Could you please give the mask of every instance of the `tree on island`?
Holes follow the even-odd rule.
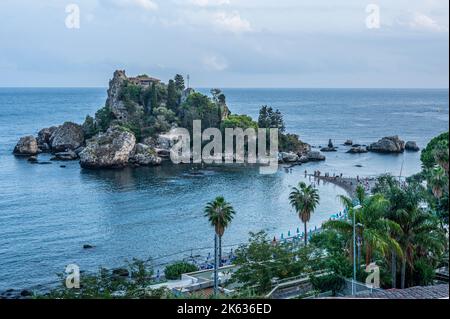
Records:
[[[307,244],[307,224],[310,220],[311,216],[319,202],[320,198],[318,190],[311,185],[307,186],[304,182],[300,182],[297,187],[293,187],[291,192],[289,196],[290,204],[296,211],[300,219],[304,224],[304,239],[305,247]]]
[[[167,89],[167,107],[173,111],[175,112],[177,111],[178,103],[178,94],[176,89],[176,85],[174,81],[173,80],[169,80],[168,86]]]
[[[175,86],[178,91],[184,91],[185,89],[185,82],[183,76],[179,74],[176,74],[174,78],[175,84]]]
[[[235,213],[234,209],[229,203],[225,201],[224,197],[220,196],[213,201],[208,203],[207,204],[204,211],[204,216],[207,217],[210,223],[215,229],[215,244],[214,273],[214,295],[217,295],[218,289],[218,268],[220,267],[222,258],[221,252],[222,248],[222,237],[226,228],[228,227],[234,217]]]
[[[285,126],[282,114],[281,113],[278,109],[274,112],[273,108],[266,105],[265,105],[261,107],[259,114],[258,122],[258,126],[262,128],[278,128],[282,134],[285,130]]]

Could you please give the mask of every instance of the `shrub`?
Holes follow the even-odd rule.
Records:
[[[440,144],[443,144],[448,147],[449,143],[449,132],[445,132],[434,138],[430,141],[426,147],[422,150],[421,155],[421,159],[422,163],[425,168],[432,168],[436,163],[434,152],[435,148]]]
[[[102,132],[106,131],[109,127],[111,122],[114,118],[114,117],[111,111],[105,106],[97,111],[95,115],[95,119],[96,127],[97,130]]]
[[[246,115],[229,115],[227,119],[223,120],[222,124],[221,125],[222,129],[227,128],[240,128],[244,129],[251,128],[257,129],[259,124],[254,121],[253,121],[251,117]]]
[[[310,279],[312,285],[314,289],[319,291],[321,292],[325,292],[332,291],[333,296],[334,295],[340,290],[344,287],[345,281],[344,279],[334,274],[329,275],[317,276],[311,275]]]
[[[85,135],[86,139],[88,139],[94,136],[98,131],[96,127],[94,118],[90,117],[92,116],[87,115],[84,122],[82,126],[83,131]]]
[[[164,271],[166,279],[171,280],[173,280],[180,279],[182,274],[184,273],[188,273],[193,272],[198,270],[198,267],[192,264],[185,262],[176,262],[176,263],[166,266],[165,270]]]
[[[141,100],[141,97],[142,87],[131,83],[129,82],[125,82],[121,89],[120,94],[120,99],[124,101],[132,101],[136,103],[140,104]]]

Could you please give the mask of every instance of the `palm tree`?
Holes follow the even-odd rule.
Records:
[[[215,242],[214,275],[214,294],[217,295],[218,285],[218,277],[219,259],[221,264],[222,237],[226,228],[228,227],[232,220],[234,216],[235,212],[233,208],[229,203],[225,201],[224,197],[220,196],[213,201],[208,203],[207,204],[204,210],[204,214],[208,219],[211,225],[215,230]]]
[[[357,187],[357,197],[362,208],[358,210],[353,209],[353,202],[351,198],[344,196],[339,196],[342,202],[349,212],[349,217],[345,220],[337,220],[329,221],[324,224],[324,228],[329,229],[333,229],[345,235],[350,239],[353,231],[353,215],[355,214],[355,221],[359,226],[357,231],[357,235],[365,250],[365,262],[367,266],[371,263],[374,251],[379,251],[385,256],[393,250],[397,252],[401,255],[401,250],[397,241],[390,236],[391,231],[395,230],[399,231],[399,226],[394,222],[384,217],[389,203],[382,195],[378,194],[368,197],[365,195],[363,187]],[[351,252],[350,256],[354,254],[350,247],[349,251]],[[349,242],[348,247],[352,246]]]
[[[300,219],[304,224],[304,239],[305,247],[307,244],[307,224],[310,220],[311,216],[319,202],[320,198],[318,190],[311,185],[307,186],[304,182],[300,182],[297,187],[293,187],[291,192],[289,196],[290,204],[296,211]]]
[[[401,264],[401,288],[405,288],[406,282],[406,268],[408,265],[412,271],[416,257],[425,257],[429,260],[437,259],[444,246],[445,240],[442,232],[438,225],[437,219],[430,213],[423,210],[420,205],[424,201],[426,197],[424,188],[419,183],[410,183],[404,186],[392,179],[392,183],[385,183],[378,190],[389,200],[390,204],[389,210],[387,217],[398,225],[400,229],[390,233],[400,245],[403,255],[399,255]],[[396,254],[393,254],[391,271],[393,272],[393,287],[396,288]]]
[[[433,194],[438,200],[442,197],[443,193],[448,186],[448,177],[445,171],[442,167],[435,167],[430,173],[429,180],[428,178],[428,183],[431,189]]]
[[[398,240],[402,248],[403,254],[401,261],[401,288],[404,289],[406,284],[406,268],[407,264],[413,271],[415,258],[419,256],[426,256],[430,261],[442,252],[444,248],[444,243],[445,239],[438,225],[438,222],[435,217],[419,208],[418,206],[411,210],[400,209],[395,212],[395,218],[402,229]]]
[[[441,142],[437,144],[433,152],[434,157],[436,162],[445,170],[446,174],[448,174],[449,170],[449,153],[448,142],[446,143],[442,141]]]

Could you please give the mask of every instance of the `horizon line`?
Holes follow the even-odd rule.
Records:
[[[322,89],[326,90],[329,89],[344,90],[348,89],[359,90],[449,90],[449,87],[255,87],[231,87],[211,86],[209,87],[193,87],[194,90],[209,89],[213,88],[226,89],[296,89],[300,90],[305,89]],[[0,86],[0,89],[107,89],[109,86]]]

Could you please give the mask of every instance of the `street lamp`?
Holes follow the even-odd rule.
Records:
[[[352,295],[355,295],[355,291],[356,273],[356,220],[355,215],[356,217],[356,212],[362,208],[362,206],[361,205],[357,205],[353,207],[353,271],[352,290]]]

